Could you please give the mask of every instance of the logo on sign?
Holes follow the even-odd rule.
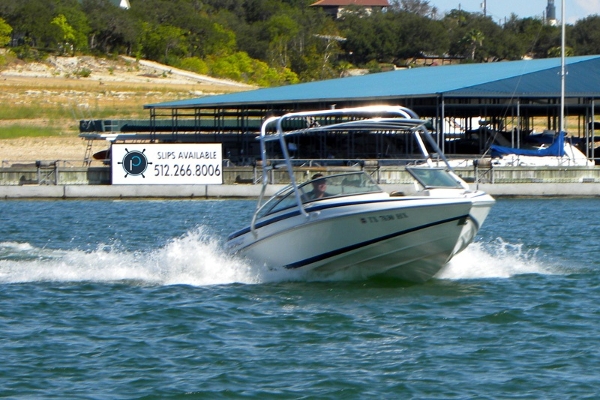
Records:
[[[117,163],[122,165],[122,167],[126,173],[125,176],[126,178],[128,175],[137,176],[141,175],[145,179],[144,173],[150,163],[144,153],[145,149],[141,151],[136,150],[130,151],[126,148],[126,153],[124,156],[122,161]]]

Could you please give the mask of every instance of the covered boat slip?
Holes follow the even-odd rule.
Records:
[[[237,93],[147,105],[150,115],[146,121],[81,121],[81,136],[90,140],[110,138],[113,142],[143,141],[156,142],[221,142],[227,159],[235,165],[251,165],[260,155],[255,138],[266,115],[282,115],[288,112],[361,106],[383,103],[401,105],[411,108],[423,119],[429,120],[438,144],[449,157],[480,157],[488,152],[492,144],[518,148],[528,147],[532,135],[547,130],[557,132],[559,128],[560,108],[560,58],[417,68]],[[568,75],[566,80],[565,109],[568,121],[567,137],[577,139],[577,145],[588,158],[594,158],[597,105],[600,93],[600,56],[567,57],[566,64]],[[381,160],[411,157],[406,146],[384,132],[369,135],[356,131],[349,134],[317,133],[312,137],[306,137],[293,144],[296,159],[374,159]]]

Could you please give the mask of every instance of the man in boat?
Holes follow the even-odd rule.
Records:
[[[326,192],[327,186],[327,182],[322,173],[316,173],[311,177],[313,189],[303,195],[303,201],[309,201],[321,199],[332,195]]]

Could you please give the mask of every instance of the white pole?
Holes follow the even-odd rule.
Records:
[[[561,39],[561,96],[560,105],[561,109],[560,120],[560,131],[565,132],[565,79],[566,75],[565,70],[565,6],[565,0],[562,0],[561,13],[562,26]]]

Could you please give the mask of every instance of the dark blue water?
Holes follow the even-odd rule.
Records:
[[[0,397],[114,399],[260,398],[271,399],[308,398],[490,399],[595,398],[600,390],[600,245],[600,199],[500,199],[474,243],[433,280],[420,286],[387,280],[355,280],[350,276],[319,283],[278,271],[266,271],[225,255],[220,246],[228,233],[246,224],[255,204],[251,201],[0,201]]]

